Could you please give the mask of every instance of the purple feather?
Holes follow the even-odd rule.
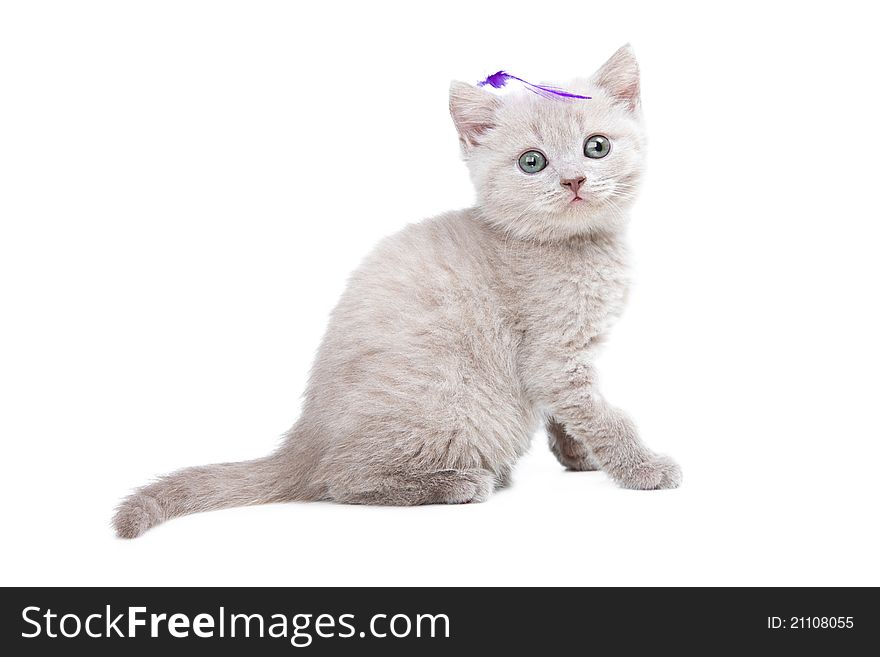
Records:
[[[552,99],[557,98],[582,99],[590,99],[592,97],[574,94],[552,86],[534,84],[520,78],[507,73],[503,70],[495,73],[489,76],[484,80],[478,83],[478,86],[490,86],[494,88],[500,88],[505,86],[509,80],[515,80],[525,85],[528,89],[545,98]]]

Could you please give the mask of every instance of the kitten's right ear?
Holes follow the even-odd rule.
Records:
[[[621,103],[631,111],[638,111],[640,106],[640,80],[638,63],[632,48],[630,44],[626,44],[616,51],[608,61],[594,74],[592,78],[597,85],[605,89],[613,99]]]
[[[460,137],[463,150],[467,150],[479,144],[486,133],[496,125],[496,112],[500,104],[499,97],[485,90],[463,82],[453,81],[450,87],[449,105],[450,113]]]

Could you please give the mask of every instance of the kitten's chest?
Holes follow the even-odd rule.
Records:
[[[526,290],[523,296],[526,334],[538,341],[560,345],[568,350],[579,350],[587,348],[613,324],[620,315],[625,303],[628,286],[626,255],[623,246],[615,243],[597,244],[593,242],[546,250],[526,280]]]

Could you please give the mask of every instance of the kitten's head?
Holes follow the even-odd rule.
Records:
[[[460,136],[462,150],[477,191],[479,212],[487,220],[517,237],[544,240],[558,240],[621,229],[625,220],[625,211],[634,198],[642,169],[644,141],[640,107],[638,65],[630,46],[621,47],[591,78],[575,80],[562,89],[593,98],[589,100],[548,99],[525,89],[503,96],[460,82],[453,82],[450,92],[450,110]]]

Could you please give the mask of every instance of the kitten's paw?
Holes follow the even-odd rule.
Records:
[[[601,470],[601,467],[593,457],[588,454],[578,459],[573,459],[559,460],[568,469],[566,470],[579,472],[596,471]]]
[[[447,503],[452,504],[477,503],[486,501],[494,490],[495,486],[495,477],[487,471],[479,469],[471,470],[455,470],[450,472],[447,482]]]
[[[161,521],[162,511],[160,506],[156,499],[148,495],[136,493],[123,500],[117,509],[112,524],[119,538],[135,538],[141,535],[148,529]]]
[[[562,425],[551,418],[547,426],[547,430],[550,448],[557,459],[568,471],[593,471],[600,470],[601,466],[594,457],[585,443],[570,436]]]
[[[656,456],[622,473],[617,479],[622,487],[640,490],[652,490],[676,488],[681,484],[682,476],[680,467],[671,458],[664,456]]]

